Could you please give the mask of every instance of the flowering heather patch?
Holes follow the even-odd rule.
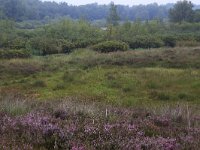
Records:
[[[171,116],[158,116],[143,110],[136,110],[112,108],[109,115],[106,117],[101,117],[95,118],[83,113],[77,112],[66,112],[66,110],[60,110],[52,112],[50,111],[39,111],[30,113],[22,116],[12,117],[4,113],[0,113],[0,149],[6,150],[13,149],[27,150],[36,149],[60,149],[67,150],[65,149],[78,150],[108,149],[145,150],[169,150],[190,149],[197,150],[200,145],[200,128],[197,126],[192,126],[188,129],[187,121],[183,119],[182,122],[175,122]]]

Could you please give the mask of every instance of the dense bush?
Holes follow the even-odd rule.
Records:
[[[137,36],[139,37],[135,37],[132,39],[127,40],[127,43],[129,43],[130,48],[134,49],[141,48],[158,48],[163,46],[164,44],[162,40],[158,38],[154,37],[146,36]]]
[[[61,45],[59,40],[54,39],[45,37],[35,37],[30,40],[30,46],[34,54],[38,55],[42,55],[45,56],[43,55],[56,54],[61,53],[62,51]]]
[[[22,49],[20,50],[0,50],[0,58],[6,59],[17,58],[29,58],[31,55],[30,51]]]
[[[62,45],[62,52],[64,53],[68,53],[72,52],[72,51],[75,47],[75,45],[71,42],[67,41],[63,41],[61,45]]]
[[[164,46],[171,47],[175,47],[176,45],[176,38],[172,36],[164,36],[162,39],[164,43]]]
[[[91,46],[91,41],[86,39],[81,39],[83,40],[80,39],[78,40],[77,40],[73,42],[75,47],[78,48],[85,48],[89,46],[90,44]]]
[[[8,43],[8,47],[12,49],[22,49],[26,48],[26,39],[21,37],[16,37],[16,38],[9,41]]]
[[[79,40],[75,40],[74,43],[73,41],[75,48],[85,48],[89,46],[97,44],[103,41],[101,40],[103,39],[77,39]]]
[[[0,47],[3,48],[18,49],[24,49],[26,48],[26,44],[27,40],[21,37],[17,36],[16,37],[12,35],[13,36],[9,36],[5,34],[1,35],[5,37],[0,37]]]
[[[103,42],[95,45],[91,48],[97,51],[106,53],[109,52],[121,51],[125,51],[128,50],[129,46],[124,42],[116,41],[105,41],[107,42]]]

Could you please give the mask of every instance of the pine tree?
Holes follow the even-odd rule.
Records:
[[[118,23],[120,19],[120,18],[117,12],[117,6],[113,3],[115,2],[111,2],[109,12],[109,14],[107,18],[107,23],[114,26],[118,25]]]

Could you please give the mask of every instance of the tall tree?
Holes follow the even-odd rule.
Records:
[[[115,2],[111,2],[109,12],[109,14],[107,18],[107,23],[114,26],[118,25],[118,23],[120,19],[120,18],[117,12],[117,6],[113,3]]]
[[[185,21],[188,22],[192,22],[193,20],[194,13],[193,8],[193,3],[192,5],[191,1],[184,0],[182,1],[178,1],[174,6],[174,7],[169,10],[169,17],[170,21],[174,22],[178,22],[180,23]]]
[[[200,9],[196,10],[195,11],[194,18],[194,22],[200,22]]]

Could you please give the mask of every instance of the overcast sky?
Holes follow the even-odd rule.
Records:
[[[117,4],[129,5],[132,6],[132,5],[145,4],[153,3],[155,2],[159,4],[174,3],[178,0],[111,0]],[[77,5],[82,5],[91,3],[95,3],[96,2],[100,4],[106,4],[110,3],[110,0],[42,0],[45,1],[50,1],[63,2],[67,2],[68,4]],[[200,0],[191,0],[192,2],[192,3],[196,4],[200,4]]]

